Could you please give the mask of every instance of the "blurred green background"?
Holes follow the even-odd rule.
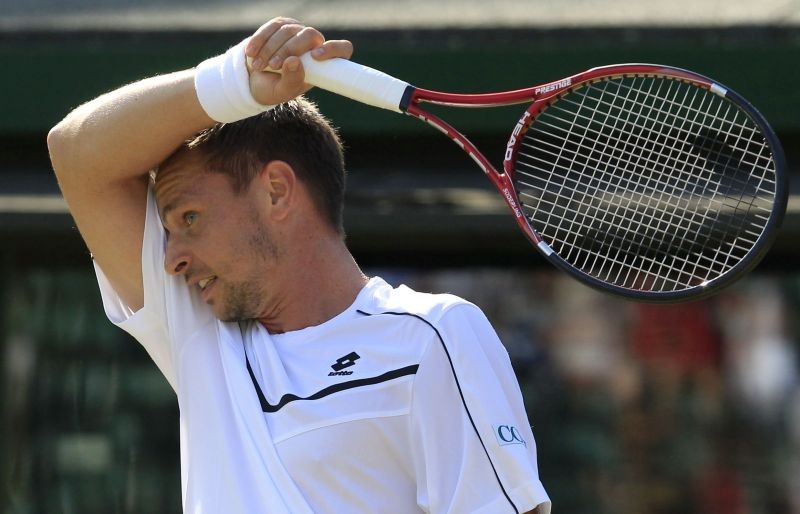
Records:
[[[100,93],[139,78],[191,66],[239,41],[272,15],[292,15],[322,28],[328,37],[353,39],[357,59],[425,88],[469,92],[512,89],[548,81],[591,67],[619,62],[656,62],[688,68],[712,77],[751,100],[773,124],[786,149],[795,194],[800,137],[800,95],[796,91],[800,58],[800,7],[796,3],[681,0],[664,3],[616,0],[545,2],[533,0],[408,2],[341,0],[324,2],[144,0],[0,0],[0,277],[0,511],[10,513],[181,512],[177,410],[174,394],[140,346],[104,319],[89,257],[59,196],[43,143],[48,129],[74,107]],[[793,193],[784,228],[772,252],[753,274],[726,292],[704,302],[672,306],[638,304],[601,295],[557,273],[532,250],[481,173],[459,149],[416,120],[378,111],[319,92],[311,93],[347,141],[349,181],[345,223],[351,248],[367,272],[422,290],[457,293],[482,306],[507,346],[519,376],[539,448],[541,476],[559,514],[800,514],[800,383],[798,351],[800,288],[800,203]],[[497,161],[523,106],[490,113],[471,111],[447,115]]]

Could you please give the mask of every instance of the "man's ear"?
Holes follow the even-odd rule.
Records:
[[[284,161],[274,160],[267,163],[263,168],[258,177],[267,195],[267,200],[270,204],[270,217],[276,220],[285,219],[295,202],[297,179],[296,175],[292,167]]]

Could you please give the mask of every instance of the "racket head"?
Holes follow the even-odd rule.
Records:
[[[785,158],[779,140],[763,116],[739,94],[703,76],[685,70],[660,65],[632,64],[601,67],[535,88],[539,96],[518,121],[509,140],[504,161],[505,181],[515,193],[510,202],[522,229],[550,262],[588,285],[607,292],[642,301],[669,302],[701,299],[732,283],[756,266],[767,252],[785,215],[788,193]]]

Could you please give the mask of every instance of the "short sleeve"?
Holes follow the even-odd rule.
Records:
[[[94,264],[105,312],[110,321],[130,334],[143,346],[173,388],[177,392],[178,376],[177,358],[180,354],[182,342],[188,340],[190,335],[213,319],[213,314],[197,295],[192,293],[182,278],[168,275],[164,268],[166,237],[159,215],[153,192],[151,187],[147,198],[147,207],[141,259],[144,291],[144,307],[134,312],[118,295],[98,264]]]
[[[523,404],[521,392],[507,353],[487,319],[476,306],[464,304],[450,308],[434,326],[437,335],[424,354],[415,378],[410,420],[415,472],[417,477],[418,503],[426,513],[479,513],[483,514],[524,513],[543,503],[542,514],[550,512],[549,498],[538,476],[535,440]]]

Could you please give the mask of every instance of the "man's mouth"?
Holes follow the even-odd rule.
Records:
[[[199,281],[198,284],[202,292],[203,289],[204,290],[217,279],[214,275],[214,277],[210,277]]]

